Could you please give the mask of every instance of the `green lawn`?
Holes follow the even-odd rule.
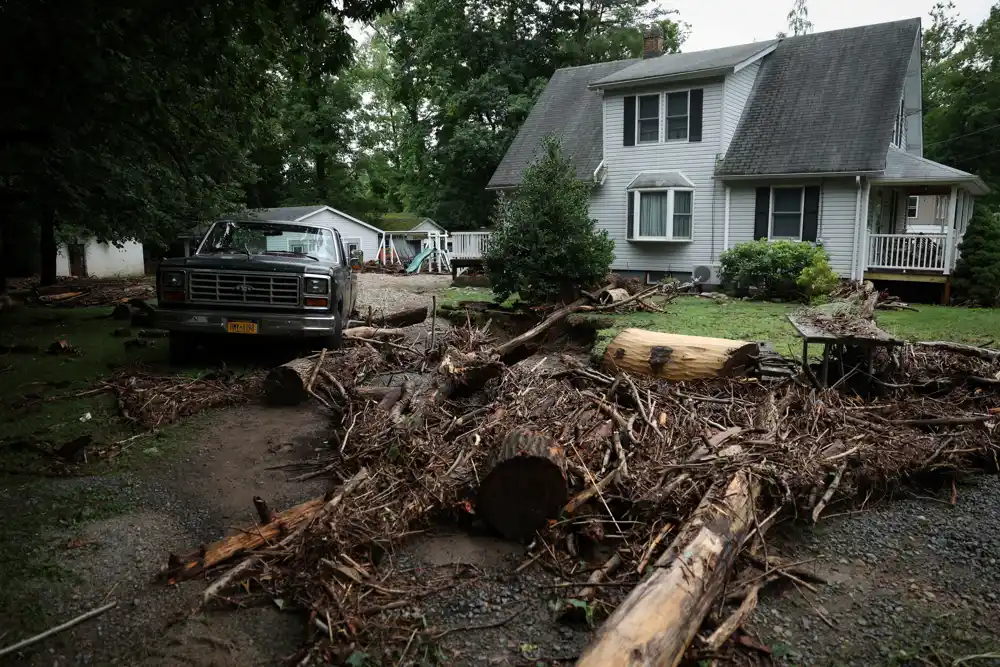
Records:
[[[596,353],[601,353],[604,347],[622,328],[635,327],[658,331],[755,341],[770,341],[780,353],[794,357],[800,355],[801,343],[787,319],[788,314],[800,308],[800,304],[731,300],[719,303],[703,298],[683,296],[666,306],[664,313],[633,312],[621,315],[610,315],[614,325],[599,330]],[[1000,329],[1000,309],[973,309],[926,305],[919,305],[917,311],[878,311],[875,318],[884,329],[906,340],[946,340],[975,344],[984,344],[994,339]]]

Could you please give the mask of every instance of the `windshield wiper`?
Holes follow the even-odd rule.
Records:
[[[298,257],[305,257],[311,259],[315,261],[320,261],[318,257],[303,252],[291,251],[275,251],[266,251],[262,254],[290,255]]]

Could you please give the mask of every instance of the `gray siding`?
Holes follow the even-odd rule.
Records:
[[[360,240],[361,249],[365,260],[374,259],[377,254],[379,243],[379,233],[350,219],[345,218],[327,210],[323,210],[302,220],[303,223],[320,224],[326,224],[338,230],[345,242],[349,239]]]
[[[640,91],[629,91],[628,94],[647,94],[697,88],[704,88],[703,111],[703,134],[701,142],[664,142],[623,147],[624,93],[609,94],[604,101],[604,158],[608,173],[604,184],[596,188],[591,200],[591,213],[601,229],[606,229],[616,244],[612,268],[619,270],[690,272],[695,265],[713,263],[721,249],[724,208],[724,187],[712,178],[721,136],[723,81],[717,79]],[[679,170],[695,185],[691,242],[639,242],[626,240],[627,186],[639,172]],[[663,127],[663,111],[661,102],[661,137],[665,134]]]
[[[803,181],[801,185],[821,185],[819,230],[818,237],[830,257],[831,268],[843,277],[850,277],[854,244],[854,230],[857,190],[855,183],[849,179],[827,179],[822,181]],[[734,184],[731,191],[730,206],[730,223],[729,246],[753,240],[756,187],[775,184],[766,182]]]
[[[734,135],[760,68],[760,60],[746,67],[739,72],[727,76],[725,84],[722,128],[720,148],[720,153],[724,155]]]

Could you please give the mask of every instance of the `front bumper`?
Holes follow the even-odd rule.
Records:
[[[247,312],[186,309],[158,309],[155,318],[157,328],[175,332],[210,334],[226,334],[228,321],[256,322],[259,336],[295,338],[331,336],[334,332],[336,324],[336,315],[332,314]]]

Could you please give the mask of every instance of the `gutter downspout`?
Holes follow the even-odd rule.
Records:
[[[725,191],[724,227],[723,246],[723,251],[729,250],[730,223],[731,186],[727,185],[726,184]]]
[[[851,279],[855,280],[860,280],[859,274],[861,225],[860,226],[862,191],[861,178],[859,174],[856,178],[856,198],[854,240],[854,245],[852,259]]]

